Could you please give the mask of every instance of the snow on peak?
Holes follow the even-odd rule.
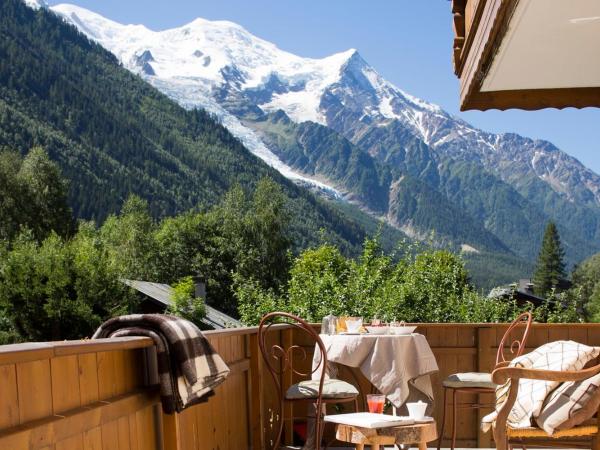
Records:
[[[327,89],[339,82],[345,72],[360,73],[367,89],[374,90],[378,104],[364,105],[364,114],[378,114],[384,118],[408,121],[416,132],[422,134],[424,130],[419,114],[442,114],[441,108],[409,95],[388,82],[366,63],[355,48],[318,59],[301,57],[280,49],[275,45],[254,35],[238,24],[228,21],[214,21],[198,18],[180,27],[162,31],[153,31],[141,25],[123,25],[74,5],[62,4],[51,8],[77,26],[80,30],[115,54],[127,68],[139,74],[164,80],[189,80],[210,96],[223,85],[228,89],[234,87],[240,91],[261,89],[274,80],[283,88],[266,96],[258,106],[266,112],[282,110],[295,122],[311,121],[327,125],[321,101]],[[152,55],[152,60],[141,61],[146,51]]]
[[[26,5],[31,8],[35,10],[42,8],[46,9],[48,7],[47,3],[43,0],[23,0]]]
[[[135,63],[144,52],[150,51],[154,60],[148,63],[156,77],[164,79],[194,79],[209,91],[227,83],[227,73],[234,69],[241,77],[240,89],[257,88],[270,80],[275,74],[281,83],[305,87],[303,95],[275,98],[273,105],[266,105],[267,110],[278,105],[286,107],[293,119],[322,121],[318,109],[318,98],[326,86],[338,80],[341,66],[357,51],[353,49],[321,59],[303,58],[282,50],[273,44],[255,36],[239,25],[228,21],[212,21],[200,18],[180,27],[162,31],[153,31],[139,25],[123,25],[105,18],[95,13],[73,5],[61,4],[51,8],[77,26],[80,30],[112,52],[131,70],[139,72],[139,67],[135,67]],[[294,108],[299,114],[293,113]]]
[[[233,70],[242,78],[244,88],[260,85],[276,72],[280,76],[298,77],[307,63],[314,60],[307,60],[278,49],[274,44],[255,37],[241,26],[227,21],[214,21],[198,18],[181,27],[162,31],[153,31],[142,25],[126,25],[107,19],[100,15],[75,5],[61,4],[50,9],[75,26],[82,32],[116,55],[125,67],[145,78],[151,84],[186,108],[202,108],[215,115],[227,129],[245,145],[250,151],[290,179],[313,186],[336,197],[341,197],[341,193],[333,187],[295,172],[278,158],[251,129],[242,124],[240,120],[220,105],[213,93],[229,81],[226,75]]]

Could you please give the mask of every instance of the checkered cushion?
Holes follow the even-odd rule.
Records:
[[[600,374],[578,382],[569,382],[563,383],[548,396],[545,401],[541,412],[536,421],[538,425],[551,435],[557,430],[562,430],[574,427],[593,417],[598,410],[600,403]]]
[[[511,361],[510,366],[524,368],[559,371],[576,371],[582,369],[587,362],[597,357],[600,353],[600,347],[592,347],[572,341],[556,341],[542,345],[532,352],[518,357]],[[555,381],[534,380],[522,378],[519,382],[519,387],[517,397],[507,419],[507,426],[514,428],[524,428],[531,427],[533,418],[537,418],[541,412],[544,401],[549,393],[553,391],[560,383]],[[496,388],[496,410],[482,419],[482,427],[484,431],[489,430],[496,419],[497,414],[507,400],[510,387],[511,379]]]

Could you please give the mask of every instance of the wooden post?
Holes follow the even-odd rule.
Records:
[[[249,439],[251,448],[256,450],[265,448],[264,431],[263,402],[262,381],[262,366],[261,355],[258,343],[258,335],[256,333],[245,336],[246,344],[246,355],[250,360],[250,370],[246,373],[247,383],[249,416],[249,430],[250,434]]]
[[[284,410],[282,413],[282,418],[284,422],[285,445],[293,445],[293,416],[294,414],[292,402],[284,402]],[[292,366],[293,362],[291,362],[289,368],[283,373],[282,388],[284,394],[288,387],[293,384],[293,373]],[[293,344],[293,329],[290,328],[283,331],[283,342],[282,347],[285,349],[289,349]]]
[[[488,326],[483,326],[477,328],[477,370],[481,372],[490,372],[494,369],[496,355],[493,348],[494,340],[494,329]],[[490,411],[482,410],[480,407],[477,411],[477,448],[491,448],[491,432],[484,433],[480,426],[482,418]],[[491,399],[489,394],[478,394],[478,403],[490,403]]]

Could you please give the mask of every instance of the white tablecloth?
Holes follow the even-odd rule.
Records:
[[[429,375],[439,370],[433,353],[425,337],[420,334],[413,333],[409,335],[325,335],[320,336],[326,348],[328,363],[336,363],[351,367],[359,368],[365,377],[399,409],[407,401],[415,401],[420,399],[429,402],[431,410],[433,404],[433,393]],[[313,370],[319,365],[319,352],[315,351],[313,362]],[[319,379],[321,372],[320,368],[313,373],[313,379]]]

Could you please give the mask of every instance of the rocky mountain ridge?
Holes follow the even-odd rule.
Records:
[[[434,231],[440,241],[476,251],[506,251],[530,260],[535,257],[545,222],[555,219],[565,241],[571,263],[597,250],[593,243],[600,239],[600,177],[549,142],[529,139],[515,134],[494,134],[479,130],[432,104],[412,96],[387,81],[353,49],[320,59],[303,58],[284,51],[231,22],[197,19],[182,27],[157,32],[140,25],[122,25],[74,5],[60,5],[50,8],[117,56],[126,67],[187,108],[201,107],[215,115],[247,148],[289,178],[361,205],[366,210],[415,237],[424,238]]]

